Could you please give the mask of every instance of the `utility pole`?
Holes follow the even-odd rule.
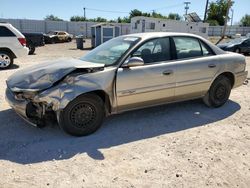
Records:
[[[185,15],[187,15],[189,7],[189,4],[191,4],[191,2],[184,2],[185,6],[184,8],[185,10]],[[185,19],[186,21],[186,18]]]
[[[235,10],[231,9],[231,14],[232,12],[231,17],[231,27],[233,25],[233,21],[234,11]]]
[[[224,21],[224,25],[222,33],[221,38],[216,44],[218,44],[224,39],[227,26],[229,11],[230,9],[232,4],[231,1],[232,0],[228,0],[227,7],[227,9]]]
[[[86,8],[85,7],[83,8],[84,12],[84,18],[86,21]]]
[[[210,0],[206,0],[206,5],[205,9],[203,22],[205,22],[207,17],[207,12],[209,1]]]

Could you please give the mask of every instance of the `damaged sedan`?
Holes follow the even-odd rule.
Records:
[[[156,33],[143,33],[121,36],[108,41],[91,51],[80,59],[61,59],[30,67],[14,73],[7,81],[6,98],[11,107],[22,117],[30,123],[39,127],[45,126],[47,121],[55,119],[63,130],[71,135],[80,136],[88,135],[96,131],[101,125],[105,116],[131,110],[191,99],[202,98],[206,105],[212,107],[219,107],[226,103],[230,95],[231,89],[242,85],[247,76],[245,57],[239,54],[225,52],[201,37],[189,34],[158,32]]]

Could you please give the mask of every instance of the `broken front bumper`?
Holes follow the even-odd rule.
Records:
[[[25,120],[29,123],[33,125],[34,126],[38,126],[33,122],[32,121],[32,120],[27,117],[26,111],[27,109],[28,101],[24,100],[16,99],[15,93],[11,92],[11,90],[7,88],[5,94],[6,100],[9,104],[11,107],[12,108],[13,108],[15,112],[19,115]]]

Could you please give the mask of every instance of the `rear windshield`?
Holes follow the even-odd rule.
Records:
[[[0,37],[15,37],[15,34],[6,27],[4,26],[0,26]]]

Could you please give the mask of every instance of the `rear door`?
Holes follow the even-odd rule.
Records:
[[[219,63],[219,59],[205,43],[198,39],[193,37],[184,37],[172,37],[175,44],[176,52],[176,84],[175,95],[177,100],[181,100],[201,96],[205,94],[209,88],[211,82],[218,71],[220,66]]]
[[[173,99],[174,98],[175,78],[175,67],[170,51],[170,38],[158,38],[146,42],[134,52],[131,55],[131,57],[137,56],[142,58],[145,64],[141,66],[126,68],[119,68],[117,74],[116,86],[117,96],[118,111],[128,110],[157,104],[164,103]]]

